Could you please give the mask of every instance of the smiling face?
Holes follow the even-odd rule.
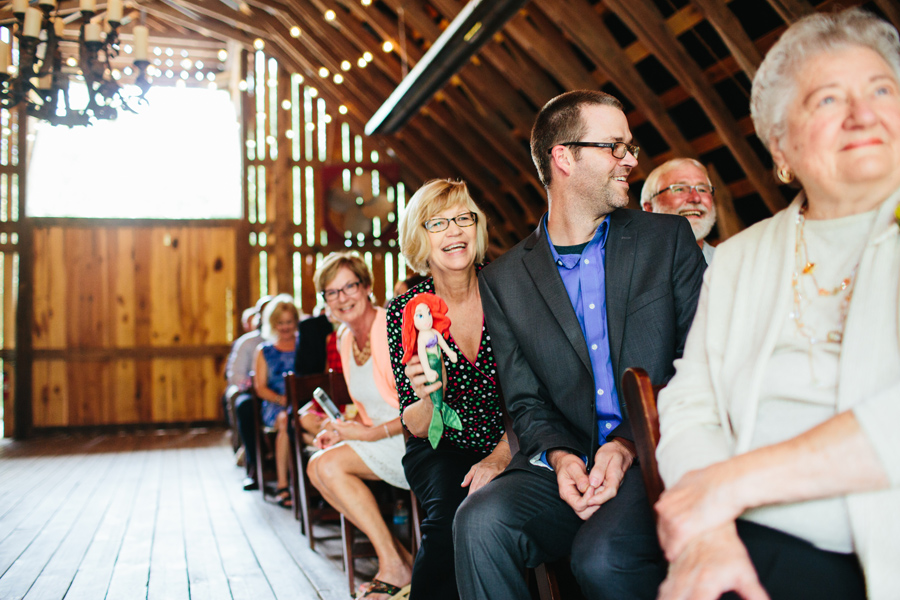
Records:
[[[447,229],[439,232],[428,232],[428,237],[431,247],[428,259],[428,265],[433,275],[440,277],[451,272],[464,271],[473,267],[477,253],[476,243],[477,229],[476,225],[461,227],[451,220]],[[450,219],[470,212],[469,208],[461,203],[429,217],[429,219],[440,217]]]
[[[703,240],[709,233],[716,220],[716,212],[712,194],[701,194],[692,188],[688,193],[678,194],[666,189],[670,185],[681,184],[691,186],[701,184],[710,185],[709,179],[704,171],[693,164],[686,162],[664,173],[659,177],[657,189],[662,192],[642,207],[651,212],[681,215],[689,219],[696,241]]]
[[[341,267],[334,278],[324,286],[323,290],[341,290],[334,299],[327,301],[334,317],[345,323],[353,323],[363,317],[371,305],[369,298],[371,287],[358,286],[356,292],[349,295],[342,290],[349,284],[359,282],[359,278],[347,267]]]
[[[770,143],[776,166],[790,168],[804,187],[812,210],[818,201],[836,204],[857,203],[854,212],[872,209],[900,185],[900,87],[894,73],[886,62],[873,50],[860,46],[850,46],[839,50],[819,54],[808,59],[797,73],[796,96],[788,107],[785,136]]]
[[[274,329],[279,342],[292,342],[296,333],[297,327],[297,321],[291,311],[283,310],[278,316],[274,324],[275,325]]]
[[[579,151],[579,157],[574,162],[570,181],[573,193],[600,215],[608,214],[617,208],[625,207],[629,201],[627,177],[637,164],[637,159],[629,152],[621,160],[612,156],[611,149],[605,148],[581,147]],[[633,142],[624,112],[612,106],[591,104],[581,107],[581,116],[587,130],[580,141],[595,142]]]

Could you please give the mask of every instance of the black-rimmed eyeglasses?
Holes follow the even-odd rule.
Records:
[[[443,218],[439,217],[426,220],[423,225],[426,230],[432,233],[444,231],[448,228],[451,221],[460,227],[468,227],[477,224],[477,214],[473,212],[466,212],[451,218]]]
[[[585,142],[576,141],[572,142],[562,142],[554,145],[582,147],[610,148],[613,157],[619,159],[624,159],[627,153],[631,153],[636,158],[638,157],[640,150],[639,146],[620,142]],[[552,147],[548,152],[548,154],[552,153]]]
[[[651,196],[651,199],[654,198],[667,191],[671,192],[673,195],[680,196],[689,194],[694,191],[701,195],[713,195],[715,190],[714,186],[707,184],[688,185],[686,184],[674,184],[663,188]]]
[[[358,279],[357,281],[349,283],[341,288],[333,289],[325,289],[320,293],[326,302],[331,302],[337,299],[342,292],[347,297],[353,297],[358,293],[361,283]]]

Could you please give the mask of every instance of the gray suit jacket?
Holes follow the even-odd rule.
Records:
[[[550,470],[529,464],[529,458],[554,448],[564,448],[589,457],[590,466],[598,445],[593,374],[585,339],[554,261],[543,225],[528,237],[480,272],[479,281],[485,316],[497,362],[502,389],[521,449],[508,468],[527,468],[555,477]],[[706,264],[686,218],[621,209],[609,214],[610,224],[605,253],[607,316],[611,358],[617,385],[627,367],[640,367],[646,370],[655,384],[664,383],[674,374],[673,361],[681,356],[698,301]],[[608,435],[632,440],[630,423],[623,406],[623,423]]]

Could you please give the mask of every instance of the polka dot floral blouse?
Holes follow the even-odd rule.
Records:
[[[459,414],[463,428],[458,431],[451,428],[445,428],[442,439],[464,449],[488,454],[493,450],[504,430],[498,392],[496,364],[486,323],[482,329],[480,346],[474,363],[464,356],[450,334],[448,344],[458,355],[457,364],[452,363],[444,356],[447,378],[444,401]],[[402,343],[402,314],[407,302],[418,293],[426,292],[435,293],[433,279],[429,278],[406,293],[394,299],[388,309],[387,321],[389,346],[392,366],[397,385],[401,411],[419,399],[415,394],[400,362],[403,354]]]

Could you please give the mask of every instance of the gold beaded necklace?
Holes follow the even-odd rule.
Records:
[[[819,285],[815,273],[816,263],[809,260],[809,255],[804,234],[805,216],[808,204],[804,203],[799,212],[796,221],[795,250],[795,266],[792,276],[792,282],[794,309],[791,315],[799,333],[808,339],[811,349],[813,345],[825,342],[841,344],[846,319],[853,292],[853,287],[857,270],[859,266],[859,260],[854,267],[849,276],[845,277],[832,290]],[[810,327],[803,319],[803,305],[802,276],[809,276],[818,296],[836,296],[843,293],[840,305],[839,320],[839,327],[826,333],[824,338],[817,337]]]

